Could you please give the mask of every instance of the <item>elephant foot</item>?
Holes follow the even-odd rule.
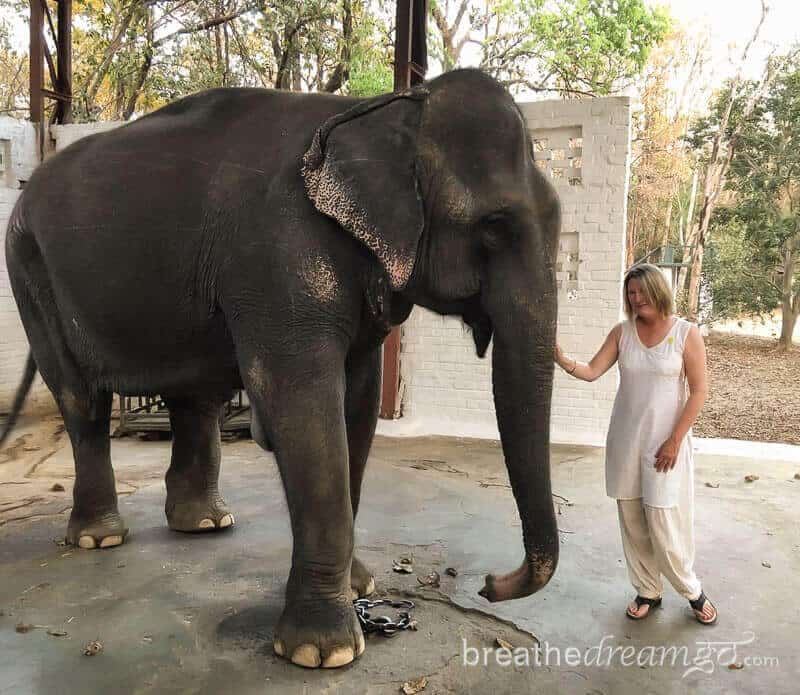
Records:
[[[75,514],[74,509],[69,521],[66,537],[66,542],[84,549],[108,548],[121,545],[127,536],[128,530],[118,512],[110,512],[92,517],[85,514]]]
[[[337,668],[350,663],[365,651],[365,642],[363,633],[349,597],[343,596],[333,600],[288,601],[277,627],[273,647],[276,654],[290,660],[295,664],[308,668]]]
[[[355,556],[353,556],[351,567],[351,585],[352,599],[362,598],[368,596],[374,592],[375,588],[375,584],[373,575],[361,561]]]
[[[205,532],[232,528],[236,520],[220,495],[210,497],[175,500],[168,497],[165,508],[169,529],[184,532]]]

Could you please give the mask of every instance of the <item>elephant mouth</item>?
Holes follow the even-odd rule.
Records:
[[[464,322],[471,330],[478,357],[483,358],[485,355],[492,338],[493,332],[493,328],[491,320],[481,305],[480,296],[476,295],[468,301],[462,316]]]

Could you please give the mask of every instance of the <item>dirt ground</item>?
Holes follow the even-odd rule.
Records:
[[[709,397],[694,429],[696,436],[794,444],[800,446],[800,345],[787,352],[782,352],[774,339],[721,334],[712,332],[706,340],[708,359]]]

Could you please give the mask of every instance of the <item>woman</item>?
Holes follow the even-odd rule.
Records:
[[[717,620],[717,611],[705,595],[694,572],[693,501],[693,459],[691,429],[707,396],[705,347],[697,326],[673,315],[672,294],[659,268],[649,264],[632,266],[624,278],[624,308],[628,320],[614,327],[595,356],[586,365],[565,356],[560,347],[556,346],[555,362],[571,376],[591,383],[619,362],[620,384],[612,412],[606,447],[606,492],[611,497],[616,498],[624,552],[631,581],[638,594],[625,612],[630,619],[641,620],[662,603],[661,575],[666,577],[678,593],[688,599],[698,621],[709,626]]]

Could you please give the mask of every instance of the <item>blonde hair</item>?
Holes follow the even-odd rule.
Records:
[[[626,273],[623,286],[623,297],[625,314],[630,320],[635,316],[628,297],[628,287],[630,280],[635,279],[639,281],[642,292],[648,302],[660,313],[663,318],[669,318],[673,313],[673,299],[671,290],[663,274],[657,266],[647,263],[642,263],[632,266]]]

